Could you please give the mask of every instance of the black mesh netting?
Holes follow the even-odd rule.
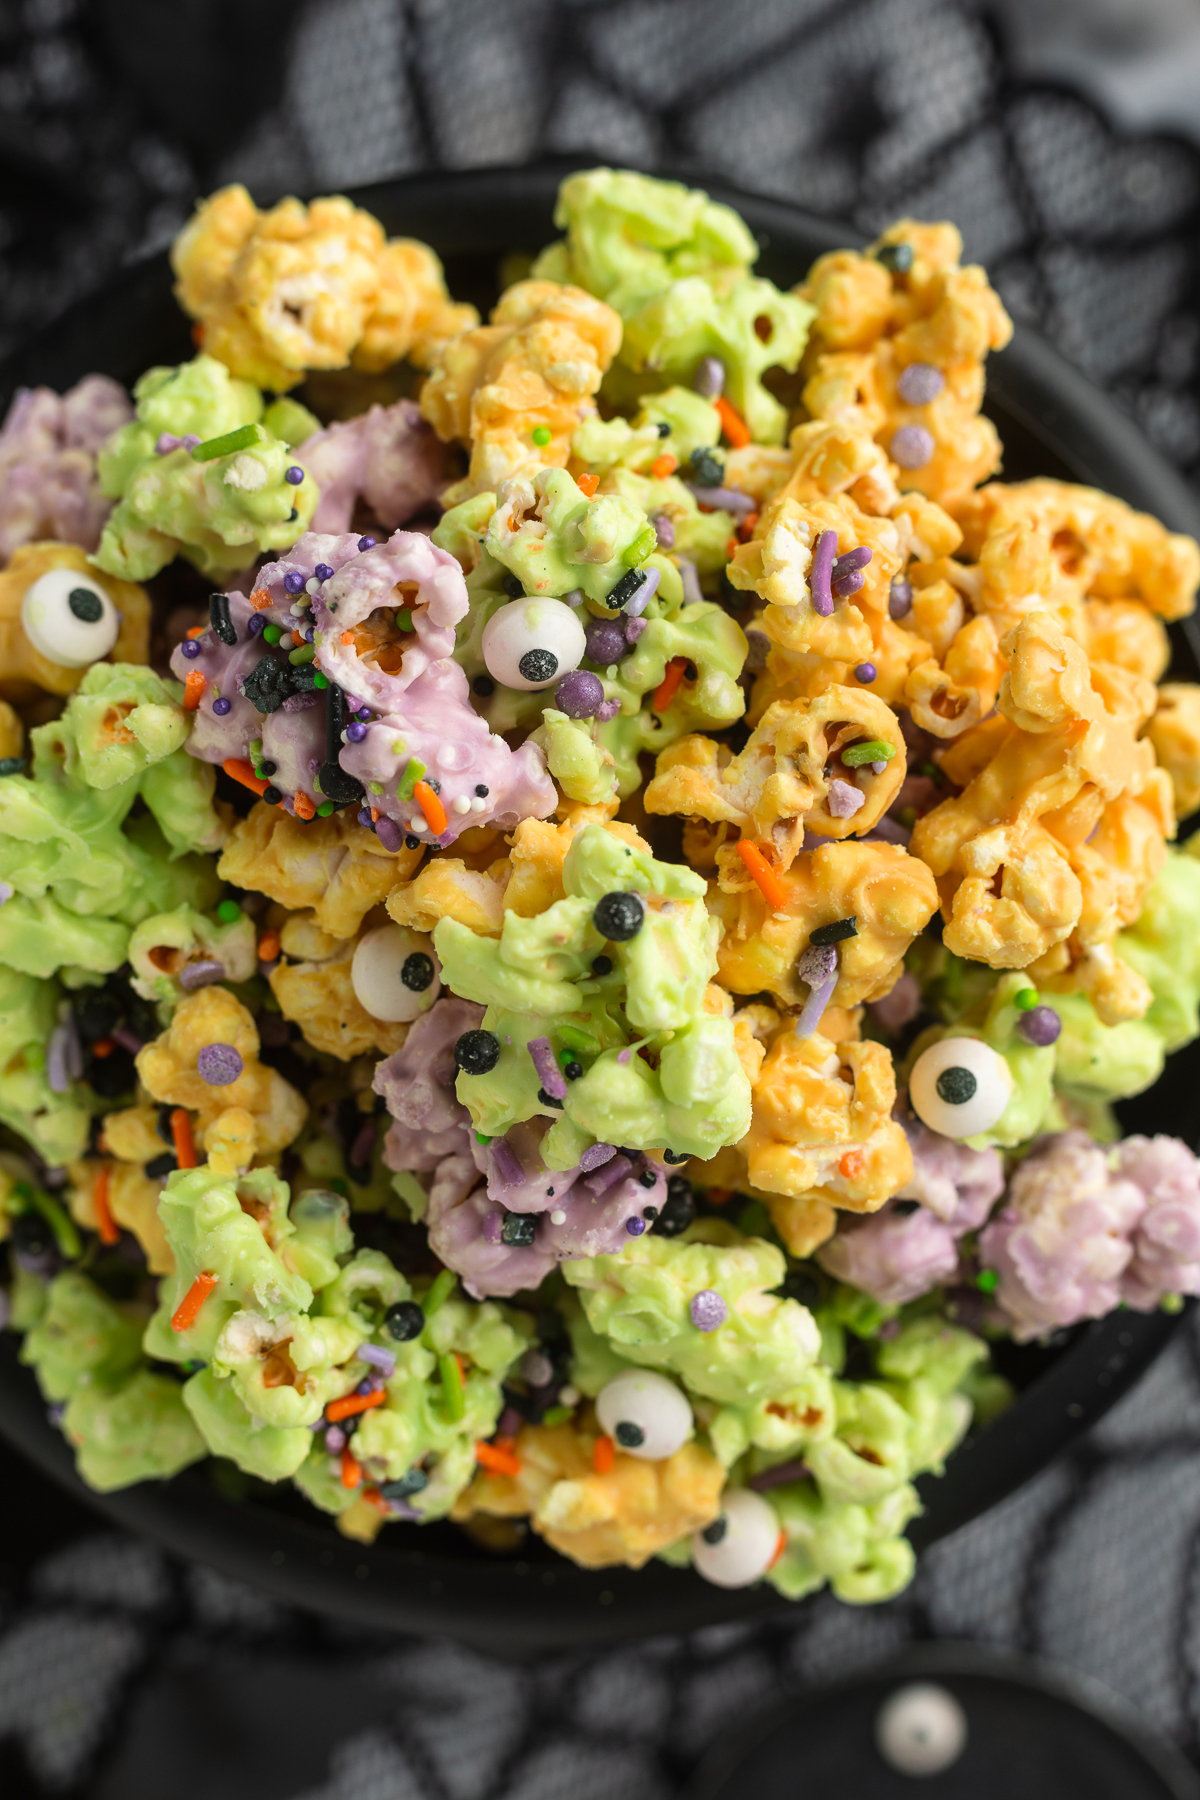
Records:
[[[708,0],[215,0],[6,0],[0,8],[0,344],[16,342],[129,258],[167,242],[199,192],[239,177],[264,200],[286,191],[325,191],[413,169],[521,160],[547,151],[701,167],[873,230],[898,212],[954,217],[1015,313],[1036,323],[1137,417],[1155,444],[1187,470],[1200,463],[1195,245],[1200,153],[1173,138],[1123,138],[1081,97],[1011,78],[988,13],[944,0],[759,0],[736,8]],[[448,1645],[354,1632],[282,1610],[255,1593],[97,1527],[6,1460],[8,1532],[0,1549],[0,1785],[4,1792],[274,1800],[632,1800],[669,1795],[723,1725],[790,1685],[857,1668],[916,1635],[967,1637],[1036,1651],[1103,1678],[1194,1751],[1200,1746],[1200,1347],[1192,1326],[1092,1438],[1010,1501],[925,1556],[914,1589],[893,1605],[858,1611],[821,1598],[781,1622],[511,1666]]]

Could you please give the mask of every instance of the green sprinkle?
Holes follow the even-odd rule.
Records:
[[[248,424],[233,431],[195,446],[191,452],[192,459],[198,462],[205,462],[236,453],[266,441],[266,435],[257,424]]]
[[[267,643],[274,644],[278,643],[283,634],[282,630],[279,626],[272,624],[268,624],[264,629],[262,633],[263,638]]]
[[[252,739],[249,747],[251,755],[256,758],[261,756],[263,751],[263,740],[260,738]]]
[[[438,1357],[439,1372],[442,1386],[444,1411],[448,1421],[459,1422],[465,1415],[465,1393],[462,1375],[456,1357],[451,1354],[443,1354]]]
[[[318,671],[314,676],[314,686],[319,689],[324,689],[329,685],[327,677],[322,673]]]
[[[1038,991],[1033,987],[1026,987],[1018,992],[1014,997],[1013,1004],[1020,1012],[1028,1012],[1034,1009],[1039,1003]]]
[[[78,1259],[82,1252],[82,1243],[74,1222],[60,1204],[48,1195],[40,1194],[35,1197],[36,1206],[51,1227],[59,1252],[68,1260]]]
[[[995,1290],[999,1282],[999,1275],[995,1270],[985,1269],[979,1273],[976,1279],[976,1285],[979,1290],[985,1293],[989,1293]]]
[[[537,447],[543,447],[551,443],[552,433],[549,427],[542,425],[533,429],[531,433],[531,440]]]
[[[453,1271],[443,1269],[435,1279],[421,1304],[427,1319],[433,1316],[449,1297],[455,1286],[457,1278]]]
[[[222,923],[229,924],[235,923],[242,915],[242,910],[239,904],[230,898],[219,903],[217,910],[217,917]]]
[[[493,1140],[490,1135],[476,1131],[474,1135],[477,1142],[486,1147]]]
[[[256,778],[261,779],[267,779],[264,769],[260,766],[256,765],[254,771]]]
[[[599,1055],[601,1047],[600,1043],[588,1033],[576,1026],[563,1024],[558,1027],[557,1034],[563,1044],[568,1050],[590,1055]]]
[[[407,747],[406,741],[402,738],[398,738],[393,741],[391,749],[392,754],[398,756],[404,753]]]
[[[395,612],[395,626],[402,632],[410,632],[415,629],[411,613],[408,609],[402,608]]]
[[[382,783],[375,781],[371,781],[367,783],[368,791],[374,795],[381,795],[384,791],[384,787]]]
[[[572,1410],[565,1406],[554,1406],[546,1411],[543,1416],[542,1423],[548,1426],[555,1426],[566,1423],[572,1416]]]
[[[315,656],[314,646],[306,643],[289,652],[289,663],[293,665],[302,665],[313,661]]]
[[[326,800],[316,808],[317,816],[324,817],[330,816],[335,811],[334,802]]]
[[[893,759],[895,752],[894,746],[882,740],[868,740],[855,743],[842,752],[842,763],[848,767],[856,767],[879,761],[887,762]]]
[[[627,567],[633,567],[645,562],[647,558],[657,547],[658,542],[657,533],[653,525],[647,523],[638,533],[621,557],[622,563]]]
[[[410,758],[398,782],[396,792],[397,797],[403,801],[411,801],[415,783],[426,775],[426,766],[416,758]]]

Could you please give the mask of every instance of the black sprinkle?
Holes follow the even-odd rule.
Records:
[[[554,1097],[548,1094],[544,1088],[539,1088],[538,1093],[538,1100],[544,1105],[553,1109],[562,1110],[563,1106],[563,1100]]]
[[[627,942],[636,936],[641,929],[645,919],[645,905],[638,895],[622,891],[614,891],[603,896],[594,908],[593,921],[597,929],[605,939],[618,942]]]
[[[472,687],[475,694],[483,698],[489,697],[495,692],[495,681],[487,674],[476,675],[472,682]]]
[[[158,1179],[168,1175],[178,1167],[176,1155],[173,1151],[167,1151],[144,1164],[144,1172],[149,1179]]]
[[[669,1149],[665,1149],[663,1153],[663,1160],[669,1164],[679,1164],[687,1162],[689,1158],[687,1154],[677,1153]]]
[[[669,423],[665,421],[660,421],[657,426],[657,431],[660,438],[665,438],[671,435],[671,427]]]
[[[653,1169],[649,1168],[644,1168],[640,1173],[638,1177],[639,1183],[646,1188],[652,1188],[656,1185],[658,1177]]]
[[[595,958],[591,966],[591,973],[598,978],[606,976],[612,972],[614,966],[611,958],[603,954]]]
[[[261,798],[269,805],[278,805],[281,801],[283,797],[282,791],[270,783],[263,791]]]
[[[694,451],[690,459],[691,479],[700,487],[719,487],[723,485],[725,476],[725,464],[710,448],[702,447]]]
[[[510,1212],[505,1215],[501,1232],[502,1242],[509,1247],[529,1247],[535,1242],[538,1218],[536,1214],[521,1214]]]
[[[215,592],[210,595],[209,606],[211,627],[219,639],[230,647],[238,642],[238,634],[230,615],[230,603],[227,594]]]
[[[500,1040],[493,1032],[476,1028],[461,1035],[455,1043],[455,1063],[457,1068],[468,1075],[481,1075],[487,1073],[496,1066],[500,1055]]]
[[[474,791],[477,797],[484,798],[488,797],[490,791],[487,785],[481,784],[477,784]]]
[[[563,1070],[564,1077],[569,1081],[574,1081],[580,1079],[584,1072],[583,1065],[576,1061],[571,1061],[564,1065]]]
[[[515,574],[508,572],[502,577],[501,584],[504,591],[510,598],[518,598],[523,596],[524,592],[522,582]]]
[[[260,714],[269,714],[279,709],[292,690],[290,666],[271,653],[263,656],[241,682],[240,690]]]
[[[883,245],[876,253],[876,259],[886,268],[895,273],[903,274],[911,269],[914,259],[914,253],[912,245],[906,242]]]
[[[604,602],[608,608],[619,611],[627,606],[647,580],[646,572],[638,567],[628,571],[609,592]]]
[[[410,849],[416,849],[421,847],[421,840],[415,835],[410,833],[405,835],[405,846]]]
[[[336,761],[327,761],[322,764],[319,772],[320,788],[323,795],[337,807],[343,807],[353,804],[361,805],[365,798],[365,790],[362,783],[342,769]]]
[[[828,923],[815,929],[810,935],[810,945],[820,947],[832,945],[858,935],[855,914],[846,918]]]
[[[18,774],[24,769],[26,758],[18,756],[0,758],[0,776],[5,776]]]

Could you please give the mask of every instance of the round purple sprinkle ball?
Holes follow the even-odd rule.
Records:
[[[215,1086],[226,1086],[236,1081],[243,1071],[244,1063],[241,1056],[233,1046],[227,1043],[218,1042],[204,1046],[197,1056],[197,1071],[208,1084]]]
[[[358,540],[358,551],[365,552],[375,547],[377,542],[375,538],[369,535],[365,535]]]
[[[198,641],[193,639],[187,639],[182,642],[181,647],[182,654],[189,659],[195,658],[201,654],[201,647]]]
[[[322,582],[327,581],[332,578],[334,571],[331,566],[323,563],[318,563],[315,567],[314,574],[317,580]]]
[[[892,619],[897,620],[905,618],[912,609],[913,590],[910,582],[900,576],[895,576],[891,582],[889,598],[889,613]]]
[[[900,427],[893,433],[889,446],[889,454],[901,469],[913,471],[923,468],[932,460],[936,447],[934,436],[922,425],[908,424]]]
[[[728,1317],[728,1306],[722,1296],[714,1290],[706,1289],[694,1295],[689,1305],[689,1315],[691,1322],[699,1331],[707,1333],[718,1329]]]
[[[226,716],[231,710],[231,702],[228,698],[222,697],[217,699],[213,703],[213,711],[216,716]]]
[[[402,847],[404,838],[399,826],[391,819],[381,814],[376,824],[376,831],[380,842],[388,852],[397,852]]]
[[[1062,1028],[1061,1019],[1055,1010],[1047,1005],[1039,1005],[1022,1015],[1018,1021],[1018,1028],[1029,1042],[1038,1047],[1047,1047],[1058,1041]]]
[[[614,620],[591,619],[585,626],[586,654],[596,663],[606,666],[619,661],[626,653],[628,648],[622,626]]]
[[[352,742],[361,742],[367,735],[367,726],[355,720],[347,728],[347,739]]]
[[[297,486],[303,483],[306,473],[300,465],[291,465],[285,470],[284,479],[290,485]]]
[[[252,614],[248,622],[248,634],[252,637],[260,635],[265,629],[266,621],[262,613],[258,612]]]
[[[856,666],[854,672],[856,680],[863,684],[869,684],[875,681],[877,677],[877,670],[874,664],[866,661]]]
[[[605,698],[603,686],[598,677],[588,671],[576,670],[569,673],[559,681],[554,691],[555,701],[558,709],[574,720],[594,717]]]
[[[286,591],[290,594],[295,595],[301,592],[305,585],[305,578],[299,571],[291,571],[285,575],[283,584]]]
[[[633,1216],[626,1219],[625,1228],[628,1234],[632,1236],[638,1236],[644,1233],[646,1229],[646,1223],[641,1217]]]
[[[932,403],[941,393],[945,385],[945,378],[942,370],[932,364],[916,362],[904,367],[897,380],[897,390],[901,398],[909,405],[922,406]]]

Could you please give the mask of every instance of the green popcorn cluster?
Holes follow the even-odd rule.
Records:
[[[22,1341],[21,1360],[32,1366],[45,1399],[65,1407],[61,1422],[65,1437],[74,1446],[81,1476],[92,1487],[104,1493],[147,1478],[166,1478],[206,1455],[205,1445],[184,1407],[184,1390],[178,1381],[148,1369],[141,1348],[145,1311],[133,1305],[115,1302],[81,1272],[67,1269],[48,1284],[41,1315]]]
[[[715,203],[704,192],[631,172],[599,168],[569,176],[560,187],[554,221],[567,238],[545,249],[533,266],[534,277],[577,284],[608,302],[624,321],[623,345],[604,385],[618,403],[648,389],[690,380],[700,359],[717,356],[726,367],[726,393],[760,443],[782,443],[787,414],[762,383],[763,372],[775,365],[794,372],[804,348],[815,308],[750,273],[759,249],[747,226],[732,209]]]
[[[949,1036],[979,1037],[1005,1059],[1013,1079],[1012,1094],[1003,1114],[991,1130],[963,1140],[970,1148],[981,1150],[993,1146],[1011,1148],[1028,1141],[1040,1129],[1054,1101],[1055,1047],[1039,1047],[1030,1043],[1017,1029],[1022,1014],[1015,1003],[1016,996],[1032,985],[1028,977],[1019,971],[1005,972],[961,1011],[951,1025],[931,1027],[916,1038],[902,1071],[903,1080],[924,1049]]]
[[[662,863],[598,824],[576,834],[563,865],[564,898],[532,918],[507,912],[499,939],[483,937],[451,918],[439,921],[433,937],[447,987],[487,1008],[481,1029],[495,1035],[499,1054],[487,1072],[458,1075],[457,1091],[479,1132],[493,1137],[547,1109],[528,1044],[543,1036],[585,1071],[572,1082],[540,1149],[549,1169],[571,1169],[593,1141],[707,1157],[744,1135],[750,1120],[750,1089],[735,1052],[732,1020],[703,1012],[705,987],[716,969],[716,927],[704,907],[704,880],[682,865]],[[640,925],[628,940],[608,941],[594,919],[598,901],[616,894],[638,896],[643,910]]]
[[[267,408],[257,387],[232,377],[223,363],[203,354],[177,367],[153,367],[135,386],[136,419],[116,432],[98,455],[97,468],[102,492],[116,502],[93,560],[99,568],[128,580],[145,581],[180,554],[213,579],[251,566],[261,552],[287,549],[307,528],[318,498],[318,487],[308,474],[296,487],[285,480],[285,471],[295,464],[294,446],[319,428],[319,422],[294,400],[279,400]]]
[[[214,905],[221,889],[211,858],[195,853],[220,847],[227,829],[214,807],[215,771],[180,749],[179,687],[136,665],[94,665],[58,720],[31,730],[31,773],[0,776],[0,878],[13,892],[0,910],[0,963],[10,970],[47,979],[63,966],[103,975],[126,961],[131,928],[154,915],[187,906],[200,910]],[[111,709],[131,706],[116,735],[104,722]],[[130,816],[139,798],[146,811]]]
[[[184,906],[153,916],[132,930],[126,953],[132,972],[131,986],[139,996],[158,1005],[161,1022],[165,1024],[184,993],[176,973],[163,969],[161,959],[164,951],[177,953],[181,969],[190,961],[213,958],[221,963],[226,983],[235,984],[249,980],[257,971],[257,952],[254,920],[244,913],[229,921]]]
[[[65,1093],[51,1089],[47,1071],[46,1045],[58,1021],[62,990],[57,982],[23,974],[0,963],[0,1121],[32,1146],[49,1166],[60,1166],[85,1154],[93,1108],[90,1090],[74,1082]],[[15,903],[10,900],[0,912],[0,931],[4,923],[4,913]]]

